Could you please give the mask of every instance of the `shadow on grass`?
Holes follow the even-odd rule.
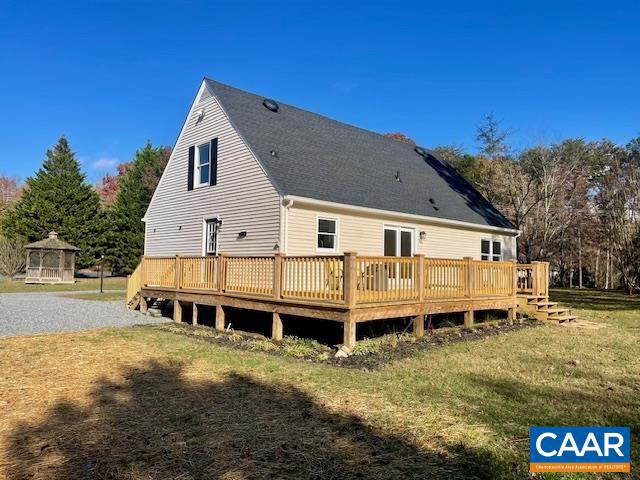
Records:
[[[592,310],[612,311],[631,310],[640,310],[640,296],[629,296],[617,291],[607,291],[591,289],[585,289],[581,290],[575,289],[551,289],[550,294],[550,299],[565,305],[570,305],[574,308]]]
[[[331,412],[304,393],[288,384],[264,384],[246,376],[230,375],[222,382],[192,381],[185,378],[180,366],[152,363],[125,371],[125,381],[119,384],[104,378],[98,382],[88,402],[76,403],[70,400],[53,405],[46,420],[36,424],[23,423],[10,433],[7,478],[106,479],[268,479],[273,478],[316,479],[475,478],[496,478],[495,471],[509,472],[507,468],[488,452],[474,452],[461,445],[445,445],[444,453],[419,449],[400,437],[385,434],[366,425],[357,417]]]

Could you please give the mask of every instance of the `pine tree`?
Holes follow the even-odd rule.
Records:
[[[98,196],[83,174],[66,138],[62,136],[54,147],[46,152],[46,158],[35,176],[26,179],[26,187],[20,199],[12,205],[3,218],[1,226],[5,234],[10,237],[22,236],[31,242],[45,238],[50,231],[55,230],[61,238],[81,249],[76,256],[76,265],[81,268],[94,265],[99,254],[97,250],[98,240],[102,232],[102,218]]]
[[[116,198],[108,213],[108,226],[105,238],[105,259],[116,271],[131,272],[139,262],[144,250],[144,224],[142,220],[153,194],[153,189],[157,183],[149,180],[149,176],[160,176],[166,162],[166,149],[162,147],[153,147],[149,141],[144,148],[137,151],[132,166],[120,179],[119,188]]]

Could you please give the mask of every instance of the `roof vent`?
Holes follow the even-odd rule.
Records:
[[[429,198],[429,203],[433,205],[435,204],[435,202],[433,198]]]
[[[274,112],[278,112],[279,108],[279,106],[274,100],[268,99],[264,99],[262,103],[267,109]]]
[[[271,157],[278,158],[278,154],[275,150],[271,150],[270,153]]]
[[[51,231],[50,233],[49,231],[48,238],[51,239],[57,239],[58,237],[58,236],[57,232],[53,231]]]
[[[414,151],[418,154],[422,156],[424,156],[426,155],[426,151],[420,147],[416,146],[414,149]]]
[[[395,175],[395,179],[399,182],[403,182],[402,181],[400,177],[400,173],[398,170]]]

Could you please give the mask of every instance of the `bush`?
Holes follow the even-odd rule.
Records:
[[[0,275],[10,278],[12,278],[26,267],[26,257],[25,246],[26,242],[23,237],[17,236],[13,238],[9,238],[4,236],[0,236]]]

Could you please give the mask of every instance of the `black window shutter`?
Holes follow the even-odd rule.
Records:
[[[217,181],[217,172],[218,142],[218,138],[213,138],[210,143],[210,174],[209,185],[216,185]]]
[[[188,189],[189,191],[193,190],[194,186],[194,168],[195,150],[195,146],[190,146],[188,152]]]

